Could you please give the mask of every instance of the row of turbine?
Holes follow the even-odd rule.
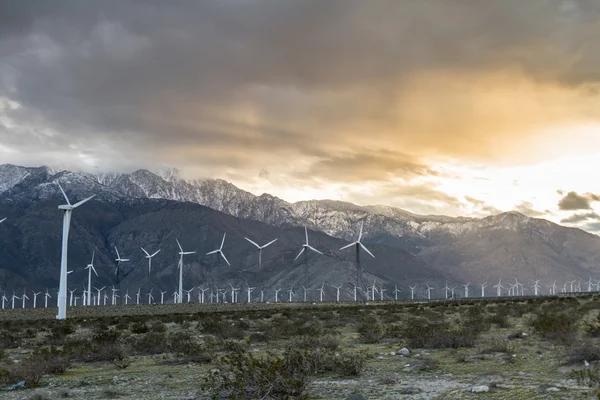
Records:
[[[173,299],[172,303],[192,303],[194,289],[197,290],[197,303],[201,304],[210,303],[238,303],[241,288],[229,283],[229,289],[213,287],[193,287],[187,290],[183,290],[184,295],[179,295],[178,290],[172,293]],[[93,290],[84,288],[82,296],[75,295],[77,288],[69,290],[68,302],[69,306],[77,306],[80,299],[83,306],[119,306],[119,290],[113,286],[110,290],[105,286],[101,288],[93,287]],[[378,285],[375,280],[372,285],[364,287],[354,286],[350,296],[346,301],[385,301],[390,300],[399,301],[398,294],[403,292],[398,286],[394,284],[394,290],[388,289],[382,282]],[[294,302],[297,296],[293,286],[286,290],[282,288],[270,289],[262,289],[248,286],[244,289],[246,293],[245,302],[249,303],[253,302],[252,294],[257,288],[261,296],[255,296],[254,300],[263,303],[271,300],[275,303],[281,302],[280,292],[287,293],[287,302]],[[435,288],[425,283],[426,300],[446,299],[450,300],[463,298],[486,298],[485,289],[489,286],[485,282],[479,285],[481,289],[480,296],[471,296],[469,291],[470,283],[464,284],[464,296],[446,283],[442,289],[445,293],[445,297],[431,297]],[[153,295],[154,288],[143,295],[138,287],[133,304],[165,304],[165,296],[169,291],[157,290],[160,294],[160,303]],[[6,297],[6,292],[1,298],[1,306],[4,310],[8,303],[13,308],[26,308],[26,300],[31,300],[24,289],[23,296],[17,296],[14,292],[10,299]],[[320,288],[315,289],[319,292],[319,302],[325,301],[326,286],[336,290],[335,300],[328,300],[338,302],[342,301],[342,291],[343,284],[338,286],[322,284]],[[555,281],[550,285],[546,285],[548,291],[544,293],[540,290],[535,290],[540,285],[537,279],[532,287],[534,296],[545,295],[556,295],[558,288]],[[566,281],[559,293],[583,293],[580,280],[578,285],[573,281]],[[525,296],[525,288],[518,290],[509,290],[505,296]],[[410,300],[422,300],[416,296],[418,285],[408,286],[410,290]],[[600,291],[600,281],[594,285],[589,279],[587,292]],[[303,296],[300,301],[314,301],[308,297],[308,293],[311,289],[302,286]],[[32,290],[32,307],[37,309],[37,297],[43,292],[36,292]],[[128,288],[121,304],[128,305],[131,298]],[[48,307],[48,299],[53,299],[47,289],[44,295],[44,307]],[[504,297],[503,293],[498,291],[496,297]],[[499,286],[510,289],[511,288],[502,286],[501,282],[493,287]],[[384,296],[387,291],[394,296]],[[16,300],[21,300],[21,306],[17,305]],[[365,297],[359,296],[359,292],[363,292]],[[147,302],[143,302],[142,298],[147,298]],[[269,293],[273,294],[272,298]]]
[[[60,184],[56,182],[67,204],[57,206],[58,209],[64,211],[60,275],[57,299],[58,312],[57,319],[66,319],[67,295],[67,275],[74,271],[68,271],[67,266],[68,240],[72,211],[92,199],[94,195],[89,197],[74,204],[72,204]],[[361,248],[374,258],[376,257],[361,243],[363,227],[361,223],[358,240],[342,247],[340,251],[355,246],[356,248],[356,256],[357,272],[356,285],[358,286],[360,282],[360,264],[359,251]],[[177,300],[181,304],[183,296],[183,256],[196,253],[192,251],[184,251],[178,240],[176,239],[179,250],[179,261],[178,266],[179,272]],[[86,268],[88,271],[88,284],[87,295],[84,299],[84,304],[91,304],[92,271],[97,276],[98,274],[93,265],[94,253],[92,255],[92,261]],[[309,250],[320,254],[324,254],[309,244],[307,228],[305,226],[305,242],[295,259],[296,261],[304,252],[305,256],[305,265],[307,262],[307,255]],[[262,246],[246,237],[245,239],[251,243],[258,249],[259,265],[260,270],[262,261],[262,250],[274,243],[278,239],[275,239]],[[223,248],[226,235],[225,233],[222,239],[221,246],[215,250],[207,253],[207,255],[216,254],[224,259],[229,266],[230,264],[223,252]],[[117,253],[115,273],[118,277],[120,264],[130,260],[121,257],[115,245],[115,249]],[[143,248],[142,249],[149,263],[149,272],[151,269],[152,258],[158,254],[161,250],[160,249],[151,254]],[[4,222],[7,218],[3,218],[0,223]]]

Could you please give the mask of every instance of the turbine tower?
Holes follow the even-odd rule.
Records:
[[[228,266],[230,266],[229,262],[225,256],[222,250],[223,250],[224,242],[226,237],[226,233],[224,233],[220,247],[217,249],[207,253],[205,254],[208,255],[217,254],[216,278],[214,284],[218,286],[219,276],[219,272],[220,260],[221,256],[224,259]]]
[[[60,279],[57,306],[58,304],[58,310],[57,319],[66,319],[67,283],[67,263],[68,241],[71,216],[73,210],[85,203],[95,196],[91,196],[79,202],[72,205],[64,191],[57,181],[57,184],[65,199],[67,204],[58,206],[59,209],[64,211],[63,224],[61,259]]]
[[[180,255],[179,264],[178,266],[179,270],[179,280],[177,298],[177,302],[181,304],[182,302],[183,304],[183,281],[182,283],[183,275],[183,256],[186,255],[193,254],[197,253],[195,251],[191,252],[189,251],[187,252],[183,251],[182,247],[177,238],[176,241],[180,250],[178,254]]]
[[[88,269],[88,277],[87,298],[87,305],[90,306],[91,304],[91,300],[92,294],[91,290],[92,286],[91,282],[92,280],[92,271],[94,272],[96,276],[98,276],[97,272],[94,267],[93,264],[95,253],[94,251],[92,257],[90,264],[87,265],[86,269]],[[84,299],[84,306],[86,302],[85,296]]]
[[[148,266],[149,275],[151,272],[151,266],[152,258],[158,254],[161,250],[161,249],[158,250],[152,254],[150,254],[142,247],[141,246],[142,251],[146,254],[145,258],[147,258],[149,263]]]
[[[245,237],[246,240],[255,246],[258,250],[258,255],[259,271],[262,267],[262,250],[272,244],[278,240],[278,238],[275,239],[262,246],[258,245],[258,244],[247,237]]]
[[[342,250],[355,246],[356,256],[356,276],[355,283],[356,287],[360,287],[360,273],[361,275],[360,266],[360,248],[367,252],[371,257],[375,258],[375,256],[365,247],[361,241],[362,237],[363,229],[363,222],[361,222],[358,238],[356,241],[349,244],[339,249]]]
[[[303,253],[304,255],[305,277],[304,281],[304,286],[309,287],[308,280],[308,250],[311,250],[317,253],[322,255],[323,253],[313,247],[309,244],[307,227],[305,225],[305,238],[306,242],[304,243],[302,248],[294,260],[295,262]]]

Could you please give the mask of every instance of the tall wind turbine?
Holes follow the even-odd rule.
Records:
[[[87,305],[90,306],[91,304],[91,300],[92,294],[91,290],[92,286],[91,284],[92,276],[92,271],[98,276],[97,272],[94,267],[93,264],[95,253],[94,251],[92,257],[90,264],[87,265],[86,269],[88,269],[88,277],[87,298]],[[85,297],[84,300],[84,306],[86,301],[85,302]]]
[[[223,250],[224,242],[226,237],[226,233],[224,233],[220,247],[217,249],[207,253],[205,254],[208,255],[217,254],[216,280],[215,285],[218,285],[219,275],[219,270],[220,258],[222,257],[229,266],[231,265],[225,256],[222,250]]]
[[[179,281],[177,297],[177,302],[179,303],[183,303],[183,281],[182,283],[183,275],[183,256],[185,255],[194,254],[197,252],[193,251],[194,252],[186,251],[188,252],[183,251],[182,247],[177,238],[176,241],[180,250],[179,252],[180,258],[178,267],[179,269]]]
[[[339,249],[342,250],[355,246],[356,256],[356,268],[357,270],[356,275],[356,279],[355,283],[356,287],[360,287],[360,248],[367,252],[371,257],[375,258],[375,256],[365,247],[361,241],[362,237],[363,229],[363,222],[361,222],[358,238],[355,242],[349,244]]]
[[[295,261],[296,260],[304,253],[305,275],[305,279],[304,286],[308,287],[309,286],[308,281],[308,250],[311,250],[317,253],[322,255],[323,253],[313,247],[309,244],[307,227],[305,225],[305,238],[306,242],[304,243],[302,248],[294,260]]]
[[[57,183],[65,199],[67,204],[58,206],[59,209],[64,211],[61,259],[60,280],[58,298],[58,310],[57,319],[66,319],[67,283],[67,262],[68,240],[71,216],[73,210],[85,203],[94,197],[94,195],[72,205],[64,191],[58,182]]]
[[[258,245],[258,244],[247,237],[245,237],[246,240],[255,246],[258,250],[258,257],[259,269],[263,268],[262,267],[262,250],[272,244],[278,240],[278,238],[275,239],[262,246]]]
[[[151,266],[152,258],[158,254],[161,250],[161,249],[158,250],[152,254],[150,254],[142,247],[141,246],[142,251],[146,254],[145,258],[147,258],[149,263],[148,267],[149,275],[151,272]]]
[[[117,257],[115,260],[117,263],[115,271],[115,275],[116,273],[118,275],[120,263],[130,261],[130,259],[127,259],[121,258],[120,254],[119,254],[117,246],[115,246],[114,245],[117,256]]]

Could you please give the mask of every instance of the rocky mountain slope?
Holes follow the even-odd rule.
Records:
[[[57,201],[54,183],[59,181],[78,199],[95,192],[100,202],[131,202],[137,199],[163,199],[200,204],[239,218],[260,221],[273,227],[284,229],[305,226],[333,237],[349,241],[354,239],[359,223],[364,223],[365,241],[410,252],[445,276],[454,276],[459,281],[476,281],[518,278],[522,280],[539,279],[554,280],[600,278],[599,262],[600,238],[580,230],[560,226],[545,220],[530,218],[514,212],[505,213],[483,219],[417,215],[395,208],[383,206],[362,206],[336,201],[308,201],[289,203],[268,194],[256,196],[222,180],[187,181],[179,178],[175,169],[156,174],[143,169],[129,174],[107,174],[97,175],[65,171],[56,173],[45,167],[31,169],[3,164],[0,168],[0,200],[6,204],[53,199]],[[21,179],[29,171],[28,177]]]

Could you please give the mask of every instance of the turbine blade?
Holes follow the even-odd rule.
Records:
[[[183,250],[180,244],[180,243],[176,237],[176,240],[179,248],[182,253],[183,251]]]
[[[94,195],[91,196],[73,205],[73,208],[76,208],[92,199],[93,198],[96,196]]]
[[[183,252],[184,255],[190,254],[194,254],[197,252],[193,251],[189,251],[191,252]]]
[[[245,238],[246,240],[251,243],[256,247],[260,249],[260,246],[256,243],[250,239],[246,237]]]
[[[318,253],[322,255],[323,253],[313,247],[309,245],[307,247],[313,251]]]
[[[362,248],[365,251],[374,258],[376,257],[363,245],[363,244],[359,242],[359,244]]]
[[[230,266],[230,263],[229,262],[222,251],[219,251],[220,254],[228,265]]]
[[[94,267],[93,268],[93,264],[91,267],[96,276],[98,276],[98,274]]]
[[[6,217],[2,219],[1,218],[0,223],[4,222],[7,218]]]
[[[57,184],[65,199],[68,205],[72,205],[71,204],[66,194],[60,184],[60,183],[57,182]]]
[[[91,265],[93,266],[94,257],[95,255],[95,251],[93,251],[93,253],[91,261]]]
[[[363,229],[363,222],[361,221],[360,229],[359,234],[358,240],[356,241],[360,242],[362,237]]]
[[[222,242],[220,248],[222,251],[222,247],[223,248],[226,235],[226,233],[224,233],[222,240]]]
[[[355,245],[356,245],[357,242],[353,242],[349,244],[339,249],[339,250],[343,250],[351,247]]]
[[[265,248],[274,243],[279,239],[277,238],[273,240],[266,244],[261,247],[264,248]]]
[[[150,254],[142,247],[140,247],[142,251],[146,254],[147,257],[150,257]]]
[[[160,254],[161,249],[158,250],[149,257],[153,257],[156,256],[159,252]]]
[[[205,254],[208,255],[214,254],[218,252],[219,252],[219,250],[215,250],[207,253]]]
[[[300,256],[305,251],[305,247],[304,246],[294,260],[297,260]]]
[[[117,254],[117,259],[120,259],[120,256],[118,250],[116,246],[114,246]]]
[[[308,235],[307,228],[305,225],[305,236],[306,242],[304,243],[308,244]]]

